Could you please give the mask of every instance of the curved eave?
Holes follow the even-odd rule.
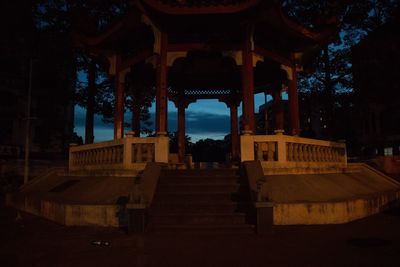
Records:
[[[328,42],[333,40],[334,36],[336,36],[339,30],[338,25],[333,26],[325,29],[321,31],[314,31],[305,26],[298,23],[294,21],[289,17],[285,13],[282,8],[280,4],[277,0],[273,0],[273,11],[271,11],[277,15],[278,20],[280,20],[285,27],[295,35],[298,35],[298,37],[302,37],[305,39],[314,43],[323,43]]]
[[[138,0],[142,6],[150,8],[160,13],[168,15],[202,15],[225,14],[230,14],[242,12],[247,10],[257,5],[261,0],[249,0],[244,3],[227,5],[213,6],[190,7],[184,6],[173,6],[166,4],[164,4],[156,0]]]
[[[112,25],[102,32],[97,34],[98,35],[90,36],[86,35],[81,32],[74,30],[72,32],[73,43],[77,46],[89,46],[93,47],[100,46],[105,43],[114,40],[118,39],[120,36],[136,26],[140,22],[140,18],[134,19],[136,14],[132,11],[128,11],[126,15],[125,13],[119,20],[114,22]]]

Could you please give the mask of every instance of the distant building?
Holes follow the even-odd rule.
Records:
[[[365,156],[386,155],[390,155],[399,154],[400,138],[400,102],[398,96],[400,89],[400,82],[398,77],[400,72],[400,21],[398,17],[379,28],[370,34],[356,46],[352,50],[354,82],[356,96],[358,108],[360,112],[360,117],[359,132],[362,151]]]
[[[299,102],[301,103],[300,114],[300,121],[301,129],[300,136],[320,139],[324,139],[326,135],[326,123],[324,114],[322,106],[310,102],[311,98],[309,94],[305,94],[299,93]],[[256,118],[257,134],[274,134],[275,127],[275,120],[273,108],[273,101],[271,100],[259,106],[258,113],[255,114]],[[289,114],[289,105],[288,100],[282,100],[282,102],[284,113],[284,127],[285,133],[289,133],[289,129],[290,127],[289,122],[290,122],[288,114]],[[267,123],[268,132],[266,132],[265,127],[266,121]]]

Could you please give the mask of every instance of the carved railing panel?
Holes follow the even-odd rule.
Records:
[[[141,163],[154,162],[155,160],[155,144],[153,143],[136,143],[132,144],[132,163]]]
[[[275,142],[256,142],[254,143],[255,149],[254,148],[255,154],[255,158],[256,160],[265,161],[277,161],[277,143]]]

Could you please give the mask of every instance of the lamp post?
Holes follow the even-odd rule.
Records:
[[[25,143],[25,148],[24,169],[24,184],[26,184],[29,180],[29,160],[30,140],[30,132],[31,108],[31,104],[32,84],[32,74],[33,60],[31,56],[30,61],[29,74],[28,95],[27,101],[26,118],[26,122]]]

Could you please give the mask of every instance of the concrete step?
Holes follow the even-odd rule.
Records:
[[[149,221],[155,224],[160,225],[172,225],[181,224],[185,225],[198,224],[206,224],[229,225],[246,224],[246,218],[244,214],[237,213],[237,214],[232,213],[222,214],[195,213],[189,214],[171,213],[169,214],[162,214],[152,215],[149,217]]]
[[[211,225],[186,225],[182,224],[170,225],[158,225],[150,224],[148,227],[148,232],[151,232],[159,234],[208,234],[212,235],[219,234],[255,234],[255,229],[253,225],[222,225],[224,224],[218,225],[213,224]]]
[[[149,215],[156,214],[160,214],[179,213],[183,214],[192,213],[207,213],[211,214],[230,213],[236,212],[240,208],[238,203],[232,202],[226,202],[221,204],[211,203],[181,203],[178,205],[174,204],[162,203],[154,203],[149,211]]]
[[[238,211],[245,211],[243,202],[247,201],[248,189],[242,187],[239,183],[240,177],[237,176],[237,170],[227,169],[220,169],[216,170],[169,170],[163,171],[159,181],[152,205],[149,211],[149,224],[148,228],[150,231],[170,233],[254,233],[253,226],[246,224],[246,214]]]
[[[163,171],[163,175],[167,177],[219,177],[237,177],[238,173],[238,169],[216,169],[212,170],[196,169],[192,169],[188,170],[165,170]]]
[[[164,193],[229,193],[238,191],[240,185],[236,184],[193,184],[181,183],[177,184],[167,183],[161,183],[163,184],[159,184],[157,188],[157,192]]]
[[[239,178],[230,176],[212,177],[190,176],[161,176],[159,180],[159,184],[238,184],[239,182]]]
[[[234,194],[230,193],[223,192],[207,193],[202,192],[196,193],[185,193],[187,192],[177,193],[178,192],[170,193],[156,192],[155,196],[153,201],[156,203],[160,201],[160,202],[173,204],[188,203],[192,204],[197,203],[227,203],[231,202],[234,198]]]

